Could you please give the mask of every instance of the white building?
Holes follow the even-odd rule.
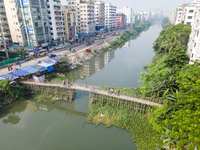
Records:
[[[116,24],[116,6],[115,6],[110,3],[105,3],[105,27],[108,29],[114,29]]]
[[[127,16],[126,17],[127,22],[125,23],[129,24],[132,23],[132,18],[133,12],[131,7],[130,7],[124,6],[126,7],[121,8],[123,9],[119,9],[118,8],[117,13],[122,13]]]
[[[191,63],[192,63],[191,61],[200,60],[200,34],[199,36],[200,26],[199,22],[200,18],[200,0],[195,0],[194,3],[194,8],[195,6],[194,13],[196,15],[194,15],[192,27],[192,31],[190,35],[190,39],[188,43],[188,53],[190,57],[190,64]]]
[[[61,4],[59,0],[48,0],[47,3],[47,7],[49,23],[50,33],[50,37],[51,39],[49,40],[56,42],[56,43],[61,42],[65,39],[63,39],[64,35],[63,24],[63,20],[62,13]]]
[[[61,5],[63,6],[67,6],[68,5],[68,1],[66,0],[60,0]]]
[[[191,24],[192,26],[194,15],[194,11],[195,7],[190,5],[191,4],[183,4],[183,5],[178,7],[176,10],[171,12],[169,16],[169,19],[171,23],[176,25],[181,23],[184,24]]]

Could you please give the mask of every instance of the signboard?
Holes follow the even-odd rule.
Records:
[[[29,5],[29,0],[21,0],[23,6],[25,6]]]
[[[33,28],[32,27],[28,27],[27,30],[28,33],[34,33]]]

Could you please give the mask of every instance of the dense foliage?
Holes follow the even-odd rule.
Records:
[[[108,104],[104,105],[102,103],[99,99],[99,103],[92,105],[89,106],[90,111],[89,115],[87,119],[88,122],[93,123],[97,125],[100,123],[106,124],[109,127],[113,125],[118,127],[122,129],[126,129],[128,131],[132,133],[132,139],[136,144],[137,148],[140,150],[154,150],[157,148],[159,148],[162,143],[162,141],[159,136],[158,132],[154,131],[152,127],[153,126],[149,124],[149,121],[148,116],[134,113],[123,108],[117,108],[113,107]]]
[[[147,22],[140,24],[141,23],[133,24],[132,29],[133,30],[126,30],[117,40],[113,41],[107,49],[105,48],[106,51],[109,47],[110,49],[116,47],[117,47],[123,44],[132,38],[136,37],[143,31],[147,30],[151,25],[151,23],[147,21]]]
[[[175,26],[170,27],[172,28],[167,28],[162,31],[159,36],[154,43],[154,47],[153,45],[154,50],[157,54],[162,53],[170,53],[177,47],[181,45],[182,47],[183,45],[185,49],[187,49],[187,45],[189,38],[189,36],[191,32],[191,26],[189,25],[179,24]]]
[[[186,149],[194,149],[194,147],[200,148],[200,130],[199,126],[200,122],[200,95],[198,94],[200,87],[199,83],[200,79],[199,77],[200,71],[199,72],[200,63],[196,62],[192,65],[188,65],[189,60],[187,54],[187,46],[189,35],[191,31],[190,26],[181,24],[172,27],[166,19],[164,26],[165,27],[158,38],[155,42],[153,47],[156,54],[152,62],[145,66],[146,72],[141,73],[141,80],[144,84],[140,88],[142,92],[145,96],[149,96],[161,99],[163,100],[164,106],[160,108],[155,108],[151,116],[150,122],[153,126],[155,130],[161,133],[161,138],[163,141],[163,147],[170,149],[176,148],[181,150]]]
[[[6,96],[8,96],[14,99],[19,98],[23,93],[24,95],[24,93],[26,89],[24,86],[16,85],[14,85],[10,84],[10,80],[0,80],[0,92],[1,96],[0,97],[0,101],[4,101]]]

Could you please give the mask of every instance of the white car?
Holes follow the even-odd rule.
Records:
[[[51,52],[55,50],[54,47],[50,47],[52,48],[49,48],[50,53]]]
[[[60,46],[56,46],[55,49],[56,50],[62,49],[62,47]]]

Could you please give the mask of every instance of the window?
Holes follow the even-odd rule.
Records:
[[[192,16],[188,16],[188,19],[192,19]]]
[[[193,13],[195,11],[193,10],[189,10],[189,13]]]

